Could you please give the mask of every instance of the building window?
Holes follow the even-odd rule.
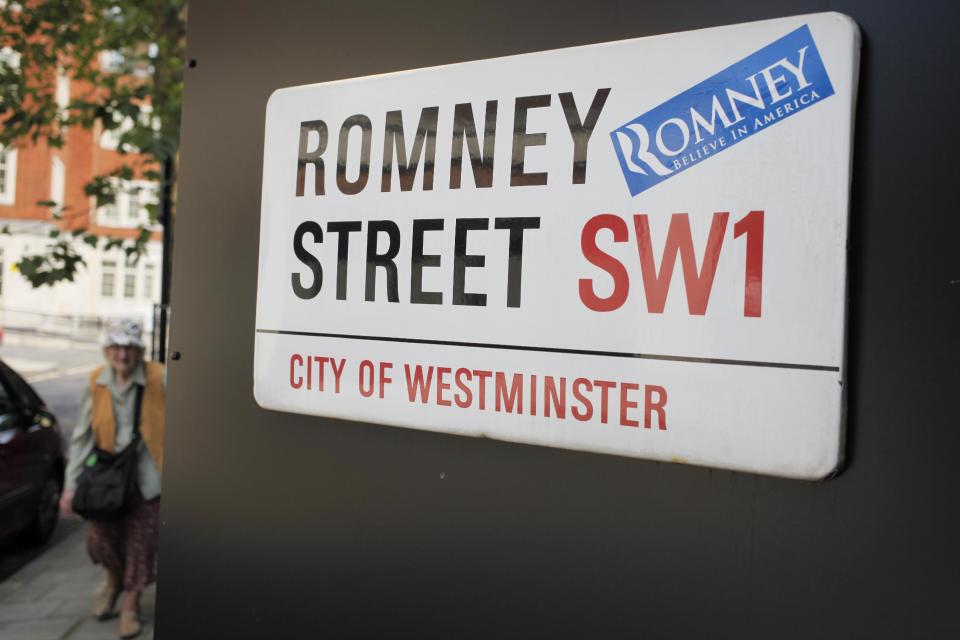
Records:
[[[104,204],[101,208],[101,217],[102,221],[105,226],[116,226],[120,219],[118,203],[116,202]]]
[[[118,150],[120,143],[120,138],[126,133],[132,130],[137,122],[143,125],[152,127],[156,131],[160,130],[160,120],[152,115],[152,106],[148,104],[138,106],[139,112],[136,116],[136,121],[130,116],[122,117],[114,113],[114,127],[102,129],[99,140],[101,148],[112,150]],[[121,151],[134,152],[139,151],[130,144],[125,144]]]
[[[56,203],[57,208],[64,206],[65,188],[65,165],[59,158],[54,157],[52,161],[51,174],[51,183],[50,200]]]
[[[99,223],[104,226],[120,227],[121,213],[121,206],[125,197],[122,191],[122,183],[115,178],[110,178],[110,184],[114,192],[114,201],[102,204],[98,209]]]
[[[148,195],[145,188],[136,185],[132,185],[128,194],[128,205],[125,212],[126,221],[132,226],[143,224],[146,219],[146,209],[144,209],[145,201]]]
[[[143,293],[144,298],[150,300],[154,297],[155,267],[153,263],[145,263],[144,266]]]
[[[133,217],[133,222],[138,225],[153,226],[157,223],[151,224],[150,207],[158,204],[157,191],[157,185],[149,183],[141,183],[135,199],[131,200],[131,214]]]
[[[110,260],[104,260],[101,264],[101,297],[113,298],[115,294],[116,273],[117,267],[116,261]]]
[[[126,58],[122,52],[115,50],[106,50],[101,52],[100,57],[100,64],[102,71],[115,73],[123,71],[126,62]]]
[[[119,140],[121,136],[132,128],[133,124],[132,119],[126,118],[117,127],[109,129],[103,128],[100,138],[100,146],[105,149],[113,150],[117,150],[119,144]]]
[[[124,282],[123,297],[129,299],[135,298],[136,276],[136,266],[127,264],[124,276]]]
[[[116,191],[114,203],[102,205],[99,209],[99,223],[104,226],[134,228],[142,225],[159,231],[160,225],[150,223],[150,214],[148,206],[156,206],[158,199],[158,186],[154,183],[146,181],[125,181],[115,180],[112,184]]]
[[[0,204],[9,205],[14,204],[15,198],[17,156],[17,150],[0,147]]]

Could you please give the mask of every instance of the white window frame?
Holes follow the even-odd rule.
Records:
[[[126,194],[127,204],[124,211],[124,223],[129,226],[137,226],[142,223],[141,221],[145,222],[145,218],[141,215],[142,207],[142,198],[146,192],[138,182],[132,182],[128,184],[128,190]]]
[[[144,262],[143,283],[143,288],[142,297],[147,300],[152,300],[154,297],[154,291],[156,284],[156,275],[157,271],[156,266],[153,262]]]
[[[123,275],[121,297],[125,300],[132,300],[136,299],[138,274],[136,265],[126,264]],[[128,290],[128,285],[130,286]]]
[[[117,289],[118,264],[116,260],[107,260],[103,259],[101,263],[100,298],[112,299],[116,297]],[[112,279],[109,293],[105,292],[106,286],[106,277],[108,273],[112,275]]]
[[[143,225],[152,230],[158,230],[163,227],[159,223],[150,225],[148,213],[144,207],[148,204],[157,204],[159,195],[159,185],[155,182],[140,180],[125,181],[113,178],[110,183],[117,190],[115,202],[110,205],[101,205],[97,210],[97,221],[100,226],[118,228],[135,228]],[[116,211],[115,217],[106,214],[112,207]]]
[[[66,167],[63,161],[59,157],[53,156],[51,163],[51,175],[50,200],[56,203],[56,207],[61,210],[64,205],[65,201],[66,177]]]

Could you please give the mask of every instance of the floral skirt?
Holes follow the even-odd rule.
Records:
[[[119,520],[110,522],[90,522],[87,545],[89,555],[95,564],[103,565],[108,571],[122,577],[124,591],[142,591],[156,580],[159,530],[159,515],[160,497],[149,501],[141,501]]]

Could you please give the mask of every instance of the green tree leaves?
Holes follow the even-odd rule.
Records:
[[[76,241],[106,249],[122,249],[131,261],[144,254],[157,216],[157,205],[145,205],[151,220],[139,228],[133,240],[99,237],[75,226],[77,218],[93,223],[96,207],[117,202],[117,196],[135,178],[161,182],[174,183],[183,82],[186,0],[36,0],[23,10],[15,2],[0,6],[0,146],[13,147],[44,142],[55,148],[63,147],[69,126],[108,132],[117,140],[117,152],[128,158],[116,170],[93,178],[84,188],[93,203],[90,211],[70,211],[47,199],[36,204],[48,208],[55,223],[71,218],[71,234],[54,233],[44,253],[24,258],[18,266],[21,274],[35,287],[71,280],[84,262],[72,245]],[[65,76],[80,86],[65,105],[62,94],[58,102],[58,78]],[[173,175],[161,175],[165,163],[174,168]]]

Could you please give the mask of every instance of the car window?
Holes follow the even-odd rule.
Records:
[[[0,413],[6,413],[13,409],[17,403],[13,399],[10,385],[2,371],[2,367],[0,367]]]
[[[0,373],[7,391],[23,406],[36,410],[45,405],[43,401],[23,378],[4,363],[0,362]]]

